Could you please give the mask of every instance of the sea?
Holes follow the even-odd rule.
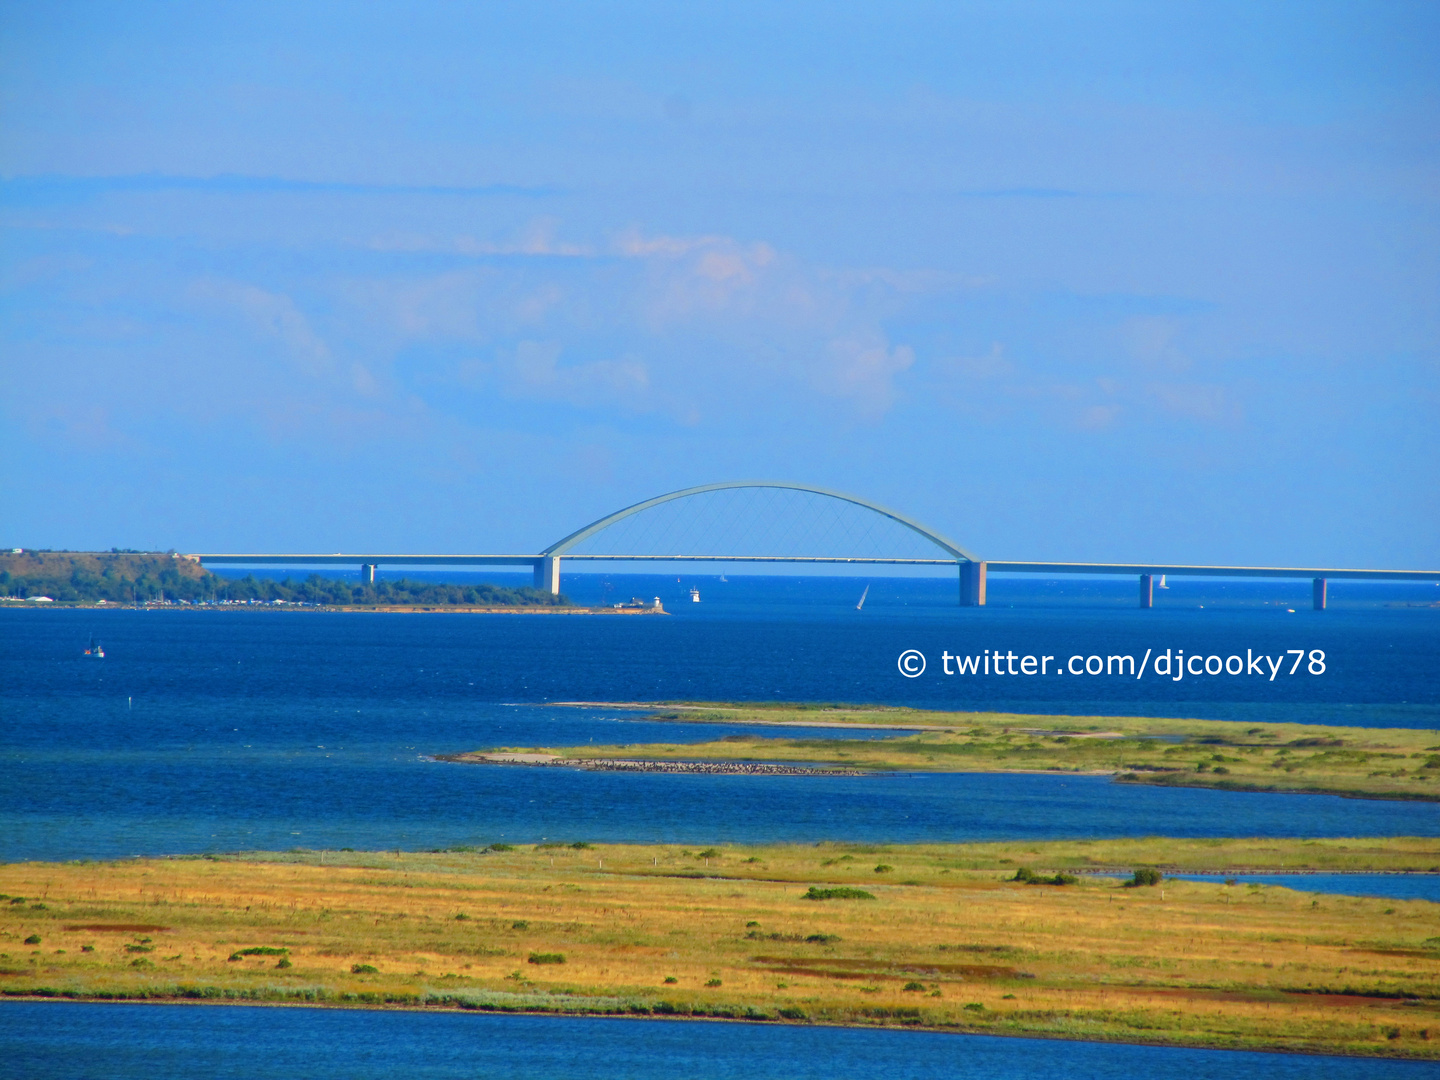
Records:
[[[1436,729],[1440,745],[1440,588],[1410,583],[1332,583],[1329,610],[1311,611],[1308,583],[1179,579],[1141,611],[1130,579],[992,578],[986,608],[960,608],[953,578],[566,574],[565,592],[587,605],[660,600],[664,615],[330,613],[287,607],[48,610],[0,605],[0,860],[61,860],[272,849],[427,849],[505,841],[884,842],[1175,836],[1440,836],[1440,804],[1115,785],[1105,777],[1049,775],[695,776],[446,764],[437,755],[475,749],[701,740],[755,729],[662,718],[647,702],[728,700],[879,704],[1041,714],[1063,729],[1130,715]],[[877,1031],[823,1031],[743,1025],[225,1007],[8,1004],[0,1008],[0,1075],[380,1076],[473,1076],[957,1075],[995,1077],[1182,1069],[1193,1075],[1408,1077],[1433,1066]],[[1295,888],[1439,900],[1432,875],[1370,875],[1361,883],[1310,878]],[[826,737],[885,738],[892,733],[825,729]],[[92,635],[104,644],[103,661],[82,655]],[[769,734],[815,736],[814,727],[768,729]]]

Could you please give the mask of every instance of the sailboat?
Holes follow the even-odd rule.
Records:
[[[1166,575],[1162,574],[1157,585],[1158,588],[1163,589],[1168,589],[1169,587],[1166,583]]]
[[[857,611],[861,610],[866,599],[867,598],[870,585],[867,583],[861,597],[857,603],[856,608]]]
[[[105,654],[101,643],[91,635],[89,643],[84,651],[84,656],[97,659],[104,658]]]

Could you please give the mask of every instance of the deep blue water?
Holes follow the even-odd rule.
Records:
[[[42,1080],[150,1080],[154,1077],[362,1080],[403,1076],[420,1080],[499,1080],[506,1078],[666,1080],[795,1080],[876,1077],[899,1080],[954,1076],[977,1080],[1023,1080],[1064,1076],[1068,1080],[1109,1080],[1117,1076],[1183,1075],[1189,1080],[1228,1080],[1259,1075],[1271,1080],[1414,1080],[1437,1072],[1431,1063],[1133,1046],[902,1031],[623,1019],[608,1020],[450,1013],[423,1014],[331,1009],[0,1002],[0,1076]]]
[[[953,708],[1003,708],[1058,714],[1146,714],[1440,727],[1440,610],[1372,605],[1318,613],[1242,604],[1149,611],[1074,604],[959,609],[924,580],[874,590],[864,612],[854,611],[855,581],[813,579],[751,583],[729,601],[716,584],[674,616],[467,616],[208,611],[0,611],[0,859],[106,857],[126,854],[293,847],[416,848],[548,838],[701,842],[845,839],[877,841],[1172,835],[1440,835],[1440,805],[1116,786],[1101,778],[977,775],[771,778],[644,775],[446,765],[428,755],[480,747],[708,739],[737,728],[652,721],[634,712],[556,707],[556,700],[762,699],[882,702]],[[1146,648],[1222,656],[1324,649],[1325,673],[1171,679],[1095,676],[944,676],[939,654],[988,650],[1020,655],[1141,655]],[[903,678],[895,660],[906,647],[925,651],[931,662],[921,678]],[[92,630],[107,646],[103,662],[79,657]],[[621,591],[642,594],[663,584],[646,579]]]

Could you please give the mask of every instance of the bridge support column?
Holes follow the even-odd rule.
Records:
[[[1139,607],[1143,609],[1149,609],[1153,607],[1153,579],[1151,574],[1142,574],[1139,578]]]
[[[375,580],[376,564],[361,564],[360,571],[361,581],[368,584],[373,584]]]
[[[983,561],[961,562],[959,566],[960,596],[959,602],[961,606],[985,606],[987,587],[987,564]]]
[[[1325,610],[1327,606],[1327,579],[1318,577],[1312,581],[1312,597],[1313,609],[1317,611]]]
[[[560,591],[560,557],[546,557],[538,558],[534,565],[534,588],[558,595]]]

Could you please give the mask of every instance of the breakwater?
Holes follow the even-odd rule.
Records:
[[[589,759],[564,758],[556,755],[517,753],[463,753],[435,755],[435,760],[469,764],[484,764],[541,767],[560,767],[593,771],[633,772],[681,774],[798,776],[856,776],[869,775],[867,770],[770,763],[722,761],[671,761],[603,758]]]

